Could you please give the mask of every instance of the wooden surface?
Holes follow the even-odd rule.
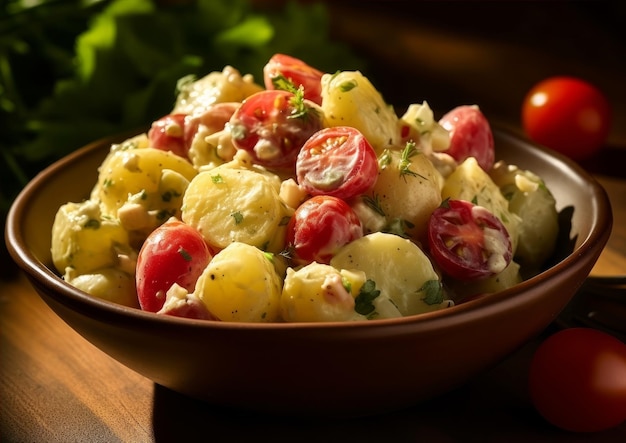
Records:
[[[501,364],[462,388],[421,405],[389,415],[344,421],[299,421],[277,417],[266,417],[219,409],[182,396],[157,385],[119,364],[87,342],[54,314],[36,294],[20,274],[0,283],[0,442],[63,442],[242,441],[382,441],[399,442],[410,441],[451,442],[462,441],[605,442],[626,441],[626,423],[609,431],[588,435],[567,433],[547,425],[535,412],[526,394],[526,373],[532,353],[541,338],[527,345]],[[612,132],[609,144],[600,157],[586,165],[608,192],[613,206],[615,223],[609,243],[594,269],[593,274],[613,275],[626,273],[626,176],[623,172],[626,143],[624,72],[616,72],[604,46],[599,49],[607,64],[596,63],[593,67],[563,49],[563,60],[546,56],[551,48],[543,52],[516,41],[505,41],[483,27],[479,37],[460,38],[446,26],[428,28],[397,19],[394,13],[384,20],[374,19],[382,13],[355,12],[347,19],[345,7],[336,6],[333,10],[335,21],[342,19],[344,25],[337,33],[388,67],[406,66],[401,77],[427,78],[423,84],[434,83],[422,92],[432,105],[446,105],[453,95],[481,103],[480,97],[484,97],[484,107],[512,125],[517,125],[519,95],[535,77],[558,71],[565,66],[576,72],[590,72],[595,81],[613,92],[616,120],[623,122]],[[595,37],[616,44],[610,30],[601,29]],[[389,77],[380,76],[384,91],[389,97],[393,90]],[[424,52],[423,41],[439,45],[433,53]],[[522,70],[505,64],[517,59],[524,61]],[[429,75],[420,77],[420,61],[428,66]],[[370,36],[377,30],[385,33],[386,47],[379,34],[376,41]],[[463,69],[455,64],[461,55],[468,58]],[[494,60],[503,62],[497,75],[493,70]],[[577,20],[587,19],[575,10]],[[481,67],[472,62],[490,61]],[[520,16],[514,10],[508,18]],[[506,84],[496,81],[506,77]]]

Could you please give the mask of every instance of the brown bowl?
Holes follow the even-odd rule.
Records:
[[[123,364],[159,384],[181,393],[219,405],[272,413],[295,415],[353,416],[379,413],[405,407],[451,390],[498,363],[547,327],[565,306],[590,272],[609,236],[612,222],[610,205],[606,193],[594,179],[568,159],[539,148],[508,131],[495,128],[497,158],[533,171],[543,177],[554,194],[560,209],[572,207],[569,251],[560,246],[561,259],[544,272],[507,290],[443,310],[418,316],[369,322],[301,324],[251,324],[211,322],[156,315],[94,298],[66,284],[53,269],[50,252],[51,228],[56,211],[61,204],[86,198],[96,180],[97,168],[105,156],[113,139],[98,141],[64,158],[35,177],[16,199],[7,218],[6,239],[10,253],[45,302],[66,322],[86,339]]]

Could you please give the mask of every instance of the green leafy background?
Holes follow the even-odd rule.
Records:
[[[326,7],[321,4],[289,2],[263,8],[248,0],[67,0],[9,1],[0,20],[0,207],[3,232],[7,212],[16,195],[38,171],[77,148],[104,136],[146,126],[173,108],[177,80],[191,74],[200,77],[230,64],[262,83],[262,67],[274,53],[280,52],[293,55],[325,71],[332,72],[341,69],[366,69],[364,62],[344,45],[332,39]]]

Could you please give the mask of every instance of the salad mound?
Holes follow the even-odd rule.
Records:
[[[554,198],[539,175],[497,160],[490,124],[477,105],[459,105],[437,120],[427,102],[413,104],[400,116],[360,71],[323,72],[295,57],[278,53],[266,63],[261,84],[230,65],[197,80],[182,82],[171,112],[154,122],[149,130],[114,145],[99,168],[99,176],[88,201],[68,203],[59,208],[52,230],[52,254],[54,265],[68,283],[92,295],[159,314],[217,321],[258,322],[302,322],[372,320],[408,316],[448,308],[469,298],[506,289],[538,271],[554,250],[559,225]]]

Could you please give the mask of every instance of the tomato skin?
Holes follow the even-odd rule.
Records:
[[[571,328],[557,332],[540,344],[533,357],[529,371],[529,389],[532,401],[539,413],[549,422],[562,429],[575,432],[597,432],[617,426],[626,420],[626,345],[613,336],[591,328]]]
[[[611,109],[608,101],[601,91],[591,84],[579,78],[562,76],[548,78],[539,82],[531,88],[523,100],[522,109],[522,126],[529,138],[536,142],[579,161],[589,158],[601,148],[607,139],[611,123]]]
[[[477,106],[473,105],[461,105],[451,110],[447,113],[439,120],[439,124],[449,131],[450,139],[450,145],[446,153],[453,157],[459,164],[469,157],[475,157],[480,167],[485,171],[491,170],[495,161],[495,151],[493,135],[489,122]]]
[[[187,115],[183,114],[169,114],[153,122],[148,132],[148,136],[152,147],[166,151],[170,151],[179,156],[186,158],[189,148],[189,142],[187,137],[186,122]]]
[[[312,197],[304,202],[297,208],[288,225],[286,242],[293,262],[301,265],[308,264],[314,261],[324,264],[328,264],[339,248],[346,244],[363,236],[363,230],[359,218],[349,205],[341,199],[331,196],[320,195]]]
[[[321,96],[321,79],[324,73],[300,60],[294,57],[284,54],[279,53],[272,56],[263,69],[264,84],[267,90],[271,90],[275,89],[273,82],[274,78],[280,75],[290,80],[297,89],[301,85],[304,90],[304,97],[321,106],[322,99]]]
[[[321,115],[312,103],[305,100],[304,106],[308,110],[305,117],[294,117],[296,110],[291,102],[295,96],[292,92],[280,90],[266,90],[254,94],[247,98],[234,113],[229,122],[232,135],[232,142],[236,148],[248,151],[259,165],[274,168],[280,168],[293,167],[297,156],[302,146],[309,137],[322,128],[322,119]]]
[[[512,261],[512,246],[510,237],[503,223],[488,210],[484,208],[463,200],[449,200],[433,212],[428,223],[428,243],[431,256],[440,269],[446,274],[461,281],[470,281],[488,277],[501,271]],[[486,241],[486,228],[489,228],[490,241]]]
[[[357,129],[350,127],[333,127],[323,129],[312,135],[304,144],[296,160],[296,175],[298,183],[309,195],[331,195],[345,200],[364,193],[370,189],[376,182],[378,170],[377,156],[375,150],[362,134]]]
[[[172,218],[153,231],[147,238],[142,246],[138,255],[136,275],[136,284],[139,303],[142,310],[157,312],[163,307],[166,292],[175,282],[189,292],[193,291],[197,279],[211,259],[212,253],[199,232],[191,226]]]

